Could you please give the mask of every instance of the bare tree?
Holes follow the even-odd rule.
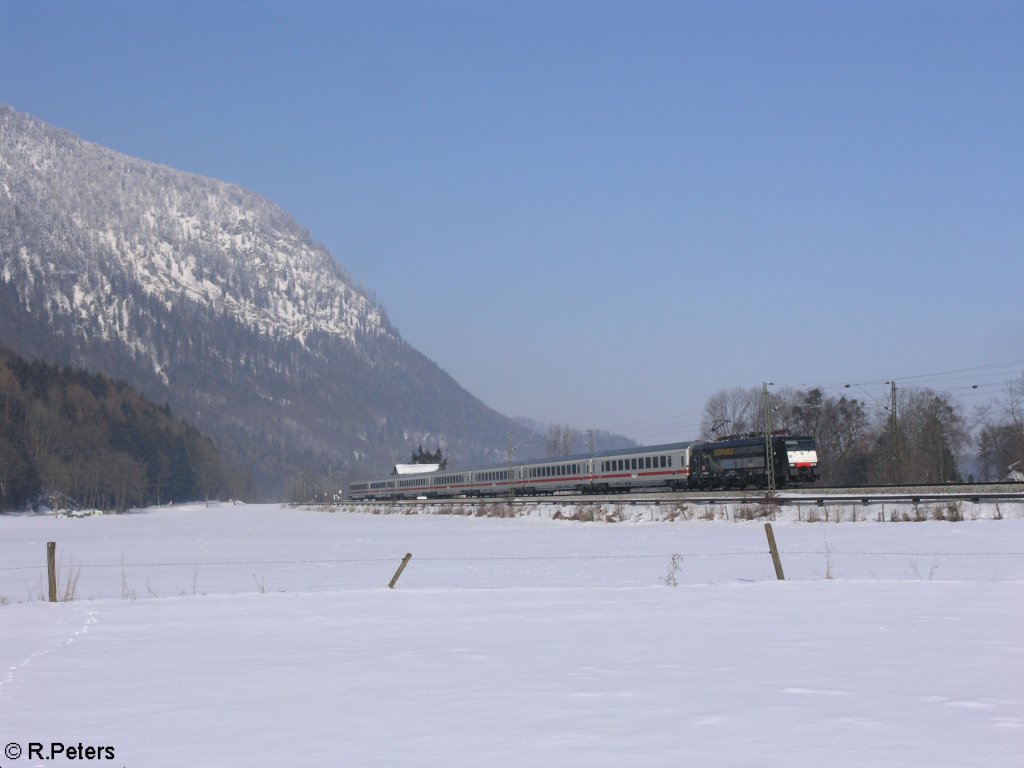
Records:
[[[1024,443],[1024,374],[1020,378],[1008,384],[1006,400],[1003,406],[1003,412],[1005,421],[1014,427],[1020,435]]]
[[[871,445],[871,422],[863,403],[854,399],[825,397],[817,388],[805,393],[796,393],[788,405],[781,408],[777,424],[795,434],[814,436],[819,458],[819,472],[826,485],[853,485],[865,482],[867,458]]]
[[[756,388],[749,389],[738,387],[726,390],[722,390],[710,397],[706,403],[701,423],[701,436],[706,439],[728,434],[738,434],[759,429],[758,421],[761,410],[761,391]]]
[[[897,476],[904,483],[940,483],[960,480],[960,459],[962,451],[968,440],[966,421],[959,406],[947,396],[928,389],[905,389],[901,392],[898,404],[897,450],[893,451],[890,421],[887,416],[876,445],[875,465],[877,474],[875,479],[886,482]],[[892,463],[897,455],[899,463],[898,473]]]
[[[565,425],[552,425],[548,430],[545,446],[546,450],[548,456],[555,457],[569,455],[575,452],[579,436],[577,430]]]
[[[980,428],[977,441],[979,470],[983,480],[996,480],[1004,478],[1011,469],[1024,470],[1024,376],[1008,384],[1005,398],[992,408],[978,409],[976,418]]]

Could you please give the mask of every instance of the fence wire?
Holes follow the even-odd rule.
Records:
[[[675,552],[658,554],[582,555],[541,555],[444,557],[416,556],[416,562],[472,562],[529,561],[662,560],[676,556],[687,558],[737,557],[748,556],[764,557],[770,554],[769,549],[754,551],[708,552]],[[399,562],[401,557],[271,560],[214,561],[146,562],[92,563],[73,563],[73,568],[195,567],[297,565],[325,565]],[[780,556],[816,556],[827,554],[832,556],[891,557],[989,557],[995,556],[1024,557],[1024,551],[941,552],[936,551],[898,552],[878,551],[818,550],[779,550]],[[0,572],[35,570],[46,570],[47,566],[43,564],[31,566],[10,566],[0,567]]]

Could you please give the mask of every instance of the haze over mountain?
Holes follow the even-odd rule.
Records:
[[[0,109],[0,344],[53,364],[78,366],[124,380],[210,434],[226,457],[253,475],[259,496],[280,494],[297,470],[311,470],[335,476],[372,472],[407,456],[416,445],[439,446],[458,463],[505,459],[508,430],[516,430],[523,445],[523,429],[474,398],[431,361],[405,343],[380,306],[358,290],[333,257],[292,218],[269,201],[236,186],[135,159],[88,142],[5,106]]]

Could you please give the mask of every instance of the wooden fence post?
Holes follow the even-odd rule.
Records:
[[[785,580],[782,566],[773,531],[770,523],[765,523],[765,529],[777,579],[778,580]]]
[[[56,542],[47,542],[47,558],[48,582],[49,602],[57,602],[57,583],[56,560]]]
[[[393,589],[398,580],[406,567],[412,556],[412,553],[407,553],[395,573],[388,586],[389,589]]]

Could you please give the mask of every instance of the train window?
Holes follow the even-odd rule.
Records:
[[[651,457],[645,457],[645,468],[650,470],[651,466]]]

